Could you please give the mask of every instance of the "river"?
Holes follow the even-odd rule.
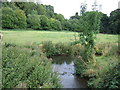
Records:
[[[61,82],[61,83],[63,86],[63,88],[88,88],[87,85],[87,80],[82,78],[80,78],[80,76],[75,75],[75,74],[74,59],[72,57],[64,56],[54,56],[53,58],[52,56],[53,62],[52,66],[53,68],[53,72],[58,72]]]

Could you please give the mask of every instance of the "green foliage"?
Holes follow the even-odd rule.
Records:
[[[84,70],[86,69],[86,65],[82,59],[83,58],[79,59],[81,58],[76,58],[74,64],[75,62],[75,70],[77,75],[81,75],[82,77],[82,75],[85,71]]]
[[[49,20],[50,24],[50,29],[53,30],[62,30],[62,27],[60,21],[56,20],[52,18]]]
[[[40,18],[41,26],[43,30],[49,30],[49,25],[50,27],[49,23],[49,19],[44,15],[41,15]]]
[[[16,17],[15,13],[11,8],[5,7],[6,8],[2,8],[2,28],[7,28],[12,29],[16,27],[15,23],[14,23],[16,19]]]
[[[17,9],[13,12],[15,12],[16,18],[15,22],[14,22],[16,26],[16,28],[26,28],[27,25],[26,20],[26,16],[24,12],[25,11],[19,10],[21,9]]]
[[[70,19],[78,19],[79,21],[80,17],[80,15],[79,17],[78,12],[76,12],[75,16],[71,16]]]
[[[26,17],[24,11],[18,9],[14,10],[10,9],[12,8],[4,7],[6,8],[2,8],[2,27],[5,28],[13,29],[16,28],[25,28],[26,26]]]
[[[39,17],[41,16],[35,15],[30,15],[29,13],[27,20],[27,22],[28,28],[37,29],[41,29],[41,25],[40,18]]]
[[[110,29],[109,33],[118,34],[119,34],[119,28],[118,28],[120,21],[120,17],[119,19],[120,15],[120,9],[117,9],[113,11],[110,13],[110,23],[109,21],[110,25],[109,29]]]
[[[55,47],[52,42],[53,41],[49,41],[47,42],[43,42],[43,50],[44,48],[43,52],[46,53],[46,54],[48,57],[56,55],[55,54]]]
[[[64,16],[61,14],[55,14],[55,19],[60,20],[58,21],[63,22],[64,20]]]
[[[48,42],[43,42],[43,52],[46,53],[47,56],[49,57],[57,55],[65,55],[63,54],[67,55],[71,55],[72,53],[72,49],[70,45],[66,45],[62,43],[59,43],[53,44],[52,41],[46,41]]]
[[[69,20],[70,24],[70,31],[75,31],[80,32],[80,23],[78,19],[71,19]]]
[[[37,46],[36,49],[32,50],[31,48],[19,47],[17,46],[13,47],[13,45],[9,45],[9,47],[7,43],[7,48],[5,44],[3,47],[3,55],[2,59],[3,65],[3,78],[2,76],[3,83],[2,81],[3,86],[1,87],[6,88],[41,88],[48,88],[46,87],[55,88],[60,88],[61,86],[58,78],[57,75],[52,72],[51,62],[46,58],[44,54],[40,55],[37,53],[41,53],[38,50]],[[34,50],[36,50],[36,54],[33,55]]]
[[[108,33],[109,31],[109,17],[105,14],[103,14],[101,18],[100,31],[100,33]]]
[[[46,10],[43,5],[39,4],[37,4],[36,8],[38,9],[36,9],[39,15],[46,15]]]
[[[13,9],[14,10],[19,8],[17,7],[16,7],[14,2],[2,2],[2,7],[8,7]]]
[[[97,34],[99,30],[100,26],[99,27],[100,23],[101,13],[93,11],[94,12],[87,12],[84,14],[83,15],[80,20],[81,24],[80,22],[81,26],[82,31],[83,29],[82,34],[81,32],[79,36],[80,38],[82,46],[83,44],[85,48],[86,62],[91,62],[89,61],[93,60],[94,51],[95,41],[96,35],[94,34]]]

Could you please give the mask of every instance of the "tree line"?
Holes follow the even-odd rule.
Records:
[[[54,30],[59,31],[63,30],[70,31],[82,32],[82,29],[80,25],[81,23],[81,18],[82,16],[77,13],[73,16],[70,17],[70,19],[65,19],[63,15],[62,14],[58,14],[54,12],[54,7],[50,5],[45,5],[37,3],[31,2],[3,2],[2,5],[2,9],[1,7],[2,12],[1,17],[2,15],[2,28],[5,29],[27,29],[42,30],[50,30],[48,31]],[[114,34],[118,34],[119,32],[117,27],[118,27],[120,21],[119,19],[120,13],[120,9],[119,9],[112,11],[110,14],[110,16],[108,16],[105,14],[101,12],[97,12],[99,13],[103,14],[102,15],[100,27],[100,33],[107,33]],[[89,12],[85,12],[86,14]],[[82,12],[84,12],[84,9],[83,10]],[[86,7],[82,7],[84,8]]]

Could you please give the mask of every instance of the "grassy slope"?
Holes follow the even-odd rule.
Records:
[[[27,31],[21,30],[23,31],[17,30],[19,31],[15,31],[11,30],[13,31],[2,31],[4,35],[3,41],[6,42],[12,43],[14,42],[15,44],[19,44],[21,45],[33,43],[35,42],[36,43],[41,43],[43,41],[53,41],[53,43],[62,42],[64,43],[71,42],[75,39],[74,35],[76,34],[74,32],[70,32],[60,31],[62,32],[54,31]],[[101,42],[105,43],[106,42],[118,42],[118,35],[110,35],[104,34],[106,35],[100,34],[98,34],[97,37],[97,42],[101,43]]]

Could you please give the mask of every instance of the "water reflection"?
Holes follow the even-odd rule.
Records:
[[[64,88],[87,88],[87,81],[84,79],[79,78],[78,76],[74,75],[75,71],[73,57],[63,56],[55,56],[57,57],[52,57],[53,61],[53,72],[58,72],[61,79],[61,84],[62,84]]]

